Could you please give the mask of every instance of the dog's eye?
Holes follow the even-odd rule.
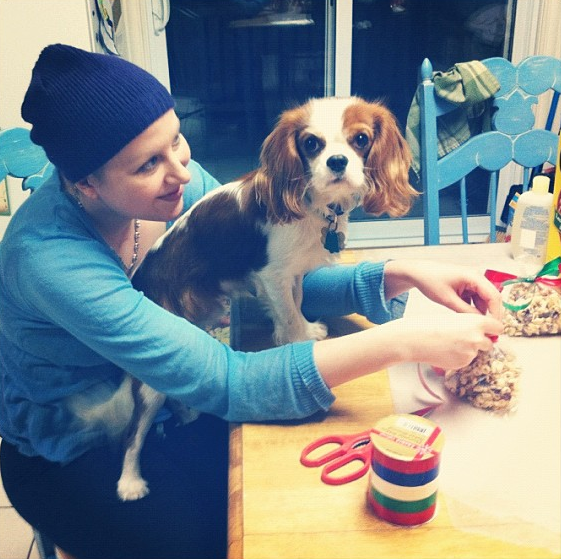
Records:
[[[320,141],[317,137],[313,136],[308,136],[304,141],[303,145],[305,150],[308,155],[313,155],[320,151],[322,147],[322,145]]]
[[[367,147],[369,143],[369,137],[364,133],[360,133],[355,136],[355,137],[353,141],[355,145],[358,149],[363,149]]]

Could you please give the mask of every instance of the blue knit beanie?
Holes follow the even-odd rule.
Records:
[[[102,166],[161,116],[174,107],[173,99],[165,87],[153,76],[139,67],[117,56],[92,53],[67,45],[55,44],[47,47],[42,51],[34,67],[30,84],[25,96],[21,111],[23,119],[32,124],[31,137],[33,142],[43,147],[49,159],[71,181],[78,181]]]

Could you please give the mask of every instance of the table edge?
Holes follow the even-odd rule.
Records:
[[[241,559],[243,556],[243,447],[242,440],[243,436],[242,425],[239,423],[230,423],[230,429],[229,445],[228,502],[228,551],[227,555],[228,559]]]

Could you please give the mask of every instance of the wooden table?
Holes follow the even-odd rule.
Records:
[[[490,520],[475,514],[464,520],[465,525],[459,526],[450,519],[445,493],[439,492],[438,515],[427,524],[412,528],[398,527],[380,520],[371,512],[366,503],[367,477],[346,485],[328,486],[321,483],[319,469],[303,467],[299,461],[300,452],[310,442],[323,435],[363,431],[394,411],[387,371],[381,371],[334,389],[337,400],[328,413],[297,422],[233,425],[231,432],[230,466],[229,559],[276,559],[447,558],[539,558],[560,557],[557,553],[537,542],[533,546],[519,545],[477,533],[470,529]],[[515,263],[509,258],[506,244],[484,245],[450,245],[353,251],[344,255],[345,260],[419,257],[515,272]],[[269,331],[265,322],[250,320],[243,324],[237,342],[251,350],[267,346]],[[350,317],[330,325],[330,334],[337,334],[368,326],[366,322]],[[523,532],[526,528],[523,523],[510,519],[512,530]],[[561,336],[551,338],[557,352],[561,352]]]

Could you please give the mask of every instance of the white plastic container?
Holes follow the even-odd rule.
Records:
[[[550,215],[552,208],[553,194],[548,192],[549,184],[549,177],[538,175],[532,181],[531,189],[521,194],[517,202],[512,226],[511,247],[513,257],[525,265],[523,273],[528,274],[537,273],[545,263]]]

